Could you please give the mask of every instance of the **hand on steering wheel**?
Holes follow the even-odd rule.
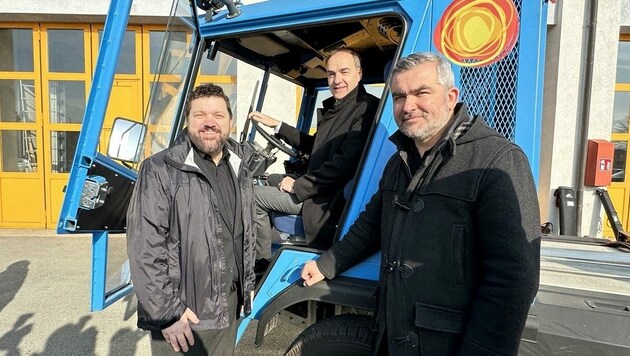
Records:
[[[268,127],[274,128],[281,124],[281,121],[275,119],[269,116],[257,111],[253,111],[248,114],[248,118],[254,121],[259,122]]]
[[[283,143],[279,138],[274,135],[270,134],[261,127],[260,123],[270,127],[275,127],[282,123],[266,115],[256,112],[252,112],[249,116],[251,123],[257,132],[261,134],[268,142],[269,144],[283,152],[292,157],[298,157],[297,153],[290,147]]]

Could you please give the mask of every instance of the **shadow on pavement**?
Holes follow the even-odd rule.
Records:
[[[137,307],[137,300],[135,297],[135,293],[130,293],[122,299],[122,302],[126,304],[123,320],[127,321],[128,320],[132,317],[136,317]]]
[[[20,316],[13,326],[12,330],[9,331],[0,337],[0,351],[4,350],[7,352],[6,355],[13,355],[17,356],[21,355],[20,351],[18,347],[23,338],[31,332],[33,324],[25,325],[28,320],[35,314],[31,313],[28,313]]]
[[[110,347],[109,356],[136,355],[137,347],[138,342],[145,336],[145,332],[139,329],[132,330],[129,328],[124,328],[117,331],[110,341]]]
[[[77,323],[64,325],[52,333],[47,340],[43,353],[39,355],[78,355],[95,355],[97,329],[93,326],[86,328],[85,327],[91,316],[82,316]]]
[[[28,274],[30,261],[23,260],[22,261],[18,261],[8,266],[6,270],[0,273],[0,286],[3,286],[0,290],[0,311],[2,311],[13,299],[22,286]]]

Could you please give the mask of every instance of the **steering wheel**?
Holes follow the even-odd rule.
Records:
[[[268,132],[264,130],[258,122],[250,119],[251,123],[257,132],[261,134],[267,141],[270,145],[278,149],[283,152],[292,157],[298,157],[298,154],[291,148],[284,143],[277,137],[268,133]]]

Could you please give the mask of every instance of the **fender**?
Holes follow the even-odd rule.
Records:
[[[252,319],[259,320],[254,344],[259,347],[263,341],[265,327],[274,315],[290,306],[303,301],[319,301],[339,305],[370,310],[374,309],[379,261],[369,259],[361,263],[332,280],[326,280],[309,287],[305,287],[300,276],[303,265],[310,260],[316,259],[323,251],[305,247],[283,246],[276,252],[273,260],[257,287],[251,313],[240,323],[237,335],[237,344]]]
[[[262,345],[265,329],[271,318],[279,312],[297,303],[305,301],[315,301],[369,310],[374,310],[375,306],[375,299],[378,283],[374,281],[348,277],[339,276],[332,280],[326,280],[309,287],[303,286],[303,280],[299,280],[294,283],[288,288],[271,300],[259,317],[254,344],[258,346]]]

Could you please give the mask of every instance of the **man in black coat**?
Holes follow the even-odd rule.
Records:
[[[323,108],[318,111],[317,131],[315,135],[311,136],[266,115],[259,112],[250,112],[250,118],[276,130],[277,135],[292,146],[310,155],[307,172],[300,176],[284,176],[280,182],[270,186],[255,186],[256,224],[257,230],[257,266],[271,258],[271,243],[272,239],[270,212],[275,211],[290,214],[302,214],[307,244],[314,247],[329,247],[345,202],[343,194],[344,185],[354,177],[367,136],[377,110],[379,99],[367,93],[360,83],[362,72],[360,59],[357,53],[347,48],[342,48],[332,53],[326,60],[329,88],[333,96],[323,102]],[[258,269],[264,269],[265,262]]]
[[[431,53],[416,53],[399,60],[393,69],[391,87],[394,104],[394,116],[399,129],[390,139],[398,149],[386,165],[378,190],[345,236],[317,260],[308,262],[301,272],[307,286],[332,277],[381,249],[381,263],[378,304],[376,314],[378,328],[376,353],[395,355],[516,355],[529,308],[538,289],[540,248],[539,208],[535,186],[527,158],[519,147],[492,129],[479,117],[469,116],[467,106],[457,102],[459,91],[454,85],[453,73],[446,59]]]

